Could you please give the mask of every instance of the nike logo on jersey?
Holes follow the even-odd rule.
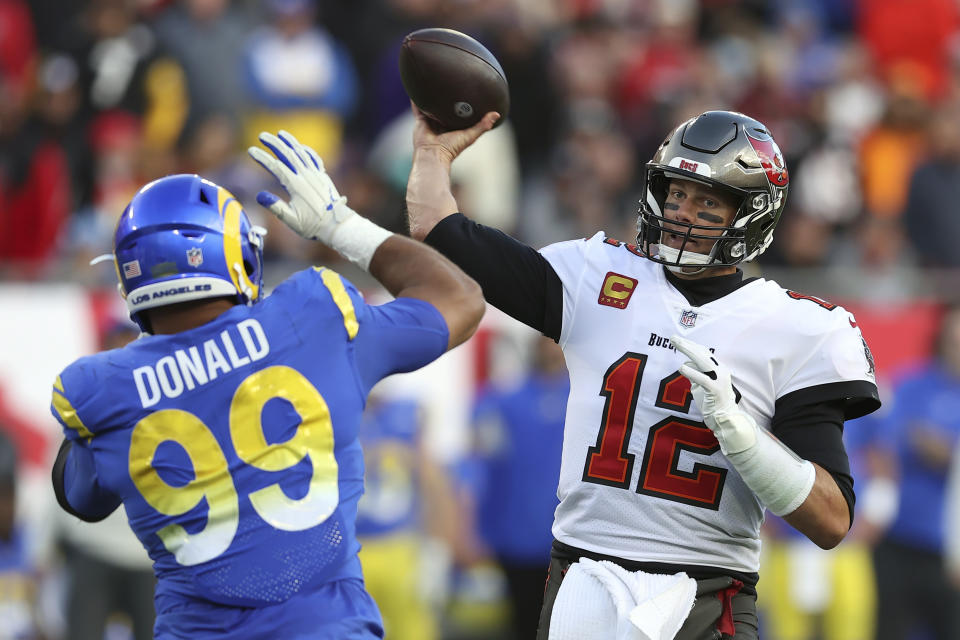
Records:
[[[222,373],[226,373],[266,357],[270,349],[264,330],[257,320],[250,318],[240,322],[229,329],[222,331],[218,337],[184,349],[177,349],[171,354],[162,357],[153,364],[135,368],[132,373],[142,407],[147,408],[156,404],[163,397],[176,398],[184,392],[214,380]]]
[[[637,284],[637,280],[614,272],[608,272],[605,277],[598,299],[598,304],[615,308],[622,309],[626,308]]]
[[[857,328],[858,326],[857,322],[851,317],[847,319],[849,323],[852,328]]]

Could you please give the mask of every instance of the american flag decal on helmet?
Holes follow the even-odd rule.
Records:
[[[127,262],[122,265],[123,274],[125,278],[129,279],[130,278],[138,277],[142,275],[141,269],[138,260],[132,260],[134,261]]]

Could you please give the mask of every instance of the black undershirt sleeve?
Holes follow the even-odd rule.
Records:
[[[562,321],[563,297],[562,283],[555,270],[539,252],[496,229],[479,224],[458,213],[442,219],[427,236],[424,241],[444,255],[480,284],[485,298],[490,304],[555,341],[559,341]]]
[[[852,476],[850,472],[849,461],[842,439],[845,404],[844,400],[836,399],[802,404],[789,404],[785,406],[778,404],[771,425],[771,432],[801,458],[817,464],[829,472],[836,482],[848,505],[851,526],[853,522],[855,499]]]

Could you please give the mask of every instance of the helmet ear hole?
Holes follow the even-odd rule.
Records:
[[[245,271],[248,276],[252,276],[255,271],[255,267],[249,260],[244,260],[243,263]]]

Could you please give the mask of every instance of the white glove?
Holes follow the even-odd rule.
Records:
[[[741,410],[737,405],[729,370],[718,362],[707,348],[677,335],[670,337],[671,344],[690,359],[680,367],[679,372],[690,380],[692,394],[703,415],[704,422],[716,436],[722,451],[725,455],[736,453],[752,447],[756,443],[758,428],[753,418]]]
[[[290,133],[281,130],[277,136],[263,131],[259,136],[260,142],[274,153],[274,157],[258,147],[250,147],[247,152],[280,182],[290,196],[289,204],[267,190],[257,194],[257,202],[268,209],[301,237],[319,241],[336,250],[349,260],[366,270],[376,248],[392,234],[359,215],[346,204],[346,198],[340,195],[331,179],[324,169],[323,162],[314,150],[298,142]]]
[[[691,359],[680,367],[679,372],[690,380],[692,394],[703,415],[704,422],[718,439],[721,451],[764,505],[777,515],[788,515],[798,508],[808,496],[816,480],[816,470],[811,462],[803,460],[769,433],[760,429],[753,418],[737,406],[729,370],[718,362],[706,347],[673,334],[670,339],[673,346]]]

